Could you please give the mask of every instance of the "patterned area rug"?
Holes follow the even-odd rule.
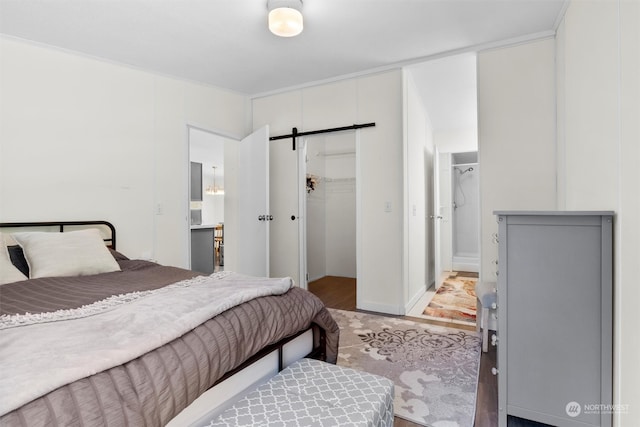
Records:
[[[464,324],[475,325],[476,319],[476,304],[475,285],[478,279],[454,273],[441,284],[433,298],[424,310],[423,314],[435,320],[448,321]]]
[[[437,427],[473,427],[480,360],[480,338],[476,333],[450,328],[418,323],[401,319],[340,310],[330,309],[332,315],[340,327],[339,365],[387,377],[395,383],[394,415],[421,425]]]

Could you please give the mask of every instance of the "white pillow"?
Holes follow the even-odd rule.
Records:
[[[88,229],[61,233],[57,232],[34,232],[12,233],[13,237],[22,248],[30,270],[30,278],[90,275],[115,271],[120,271],[120,267],[105,245],[100,232],[96,229]]]
[[[13,265],[10,259],[5,241],[4,235],[0,232],[0,285],[25,280],[28,278],[19,270]]]

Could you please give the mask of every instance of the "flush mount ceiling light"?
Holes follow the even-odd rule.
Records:
[[[268,23],[270,31],[274,34],[281,37],[291,37],[296,36],[301,33],[303,29],[302,0],[267,0],[267,7],[269,12],[268,17]]]

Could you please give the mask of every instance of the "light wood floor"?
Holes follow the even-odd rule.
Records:
[[[497,406],[497,379],[491,372],[491,368],[496,366],[496,352],[495,347],[489,346],[489,352],[482,354],[481,358],[478,389],[476,408],[475,427],[494,427],[498,425]],[[361,311],[356,309],[356,279],[328,276],[309,283],[308,289],[322,300],[327,307],[352,311]],[[469,330],[475,330],[475,328],[447,323],[442,323],[414,317],[403,317],[409,320],[426,323],[437,324]],[[418,427],[420,425],[395,417],[394,427]]]

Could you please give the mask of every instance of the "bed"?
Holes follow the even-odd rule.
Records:
[[[172,426],[198,425],[199,421],[223,409],[248,390],[299,358],[310,357],[336,363],[339,328],[318,297],[291,284],[289,279],[254,278],[227,272],[204,276],[196,272],[140,260],[131,260],[116,250],[116,228],[104,221],[81,222],[0,223],[0,267],[5,284],[0,285],[0,364],[3,368],[0,380],[0,426],[101,426],[105,425]],[[68,245],[67,240],[91,240],[91,247]],[[39,262],[38,251],[46,253],[47,262]],[[67,262],[69,250],[75,250],[74,262]],[[78,273],[77,264],[84,264],[86,268]],[[29,278],[20,277],[28,267]]]

